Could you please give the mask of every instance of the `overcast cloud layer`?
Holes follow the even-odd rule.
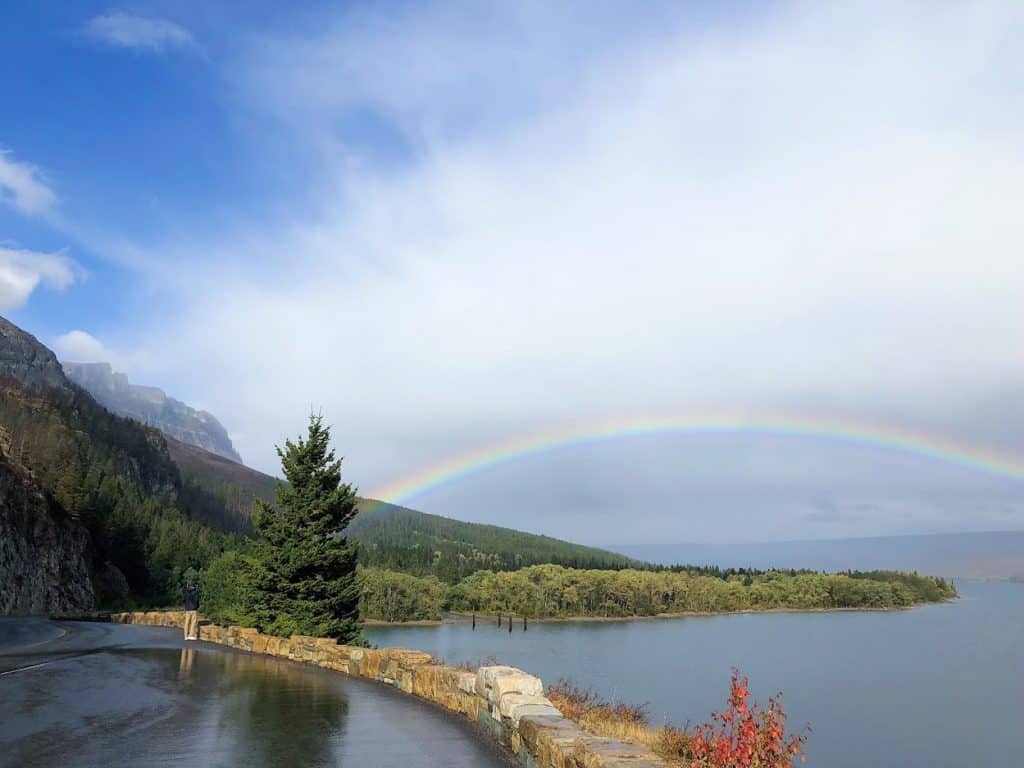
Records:
[[[1010,3],[786,3],[763,15],[704,21],[658,9],[649,24],[625,23],[633,7],[551,12],[542,3],[459,11],[438,7],[331,15],[285,35],[256,31],[215,65],[255,163],[294,164],[295,191],[268,213],[201,219],[127,247],[107,247],[109,258],[133,264],[151,308],[131,328],[73,321],[63,342],[83,354],[112,349],[136,381],[153,383],[218,415],[251,465],[274,471],[273,444],[298,431],[311,408],[324,410],[353,479],[368,493],[426,465],[532,430],[637,414],[724,408],[771,409],[900,425],[1024,455],[1024,325],[1020,308],[1024,280],[1024,111],[1018,87],[1024,74],[1024,6]],[[548,454],[409,501],[422,509],[605,543],[726,538],[741,525],[745,540],[1023,527],[1022,486],[861,448],[786,440],[666,437]]]

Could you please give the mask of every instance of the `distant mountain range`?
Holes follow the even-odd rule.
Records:
[[[85,363],[65,362],[62,366],[68,378],[86,390],[102,405],[115,414],[134,419],[160,430],[175,440],[198,447],[238,463],[243,461],[230,440],[226,430],[212,414],[192,407],[167,395],[160,388],[130,384],[126,375],[114,371],[109,363]]]
[[[1003,579],[1024,580],[1024,531],[978,532],[775,542],[771,543],[715,545],[711,544],[661,544],[617,546],[617,550],[643,560],[666,564],[674,563],[715,564],[723,567],[798,568],[832,571],[882,569],[917,571],[924,574],[977,579]]]

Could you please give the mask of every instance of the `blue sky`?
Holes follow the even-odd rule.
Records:
[[[3,3],[0,30],[0,311],[70,359],[100,359],[219,415],[249,464],[273,472],[273,444],[297,429],[311,406],[325,409],[357,482],[369,492],[433,462],[537,429],[647,413],[736,407],[879,421],[1021,455],[1024,384],[1019,298],[1024,111],[1019,98],[1024,12],[1018,3],[800,3],[339,4],[132,3]],[[734,446],[749,462],[719,461],[717,502],[709,502],[703,444],[666,438],[641,449],[633,441],[549,463],[507,468],[420,500],[434,511],[510,524],[525,506],[537,513],[519,525],[565,535],[589,512],[609,521],[625,499],[650,511],[649,534],[715,539],[730,532],[721,519],[746,520],[750,539],[1021,527],[1024,513],[1011,488],[955,475],[987,511],[959,514],[935,498],[933,467],[911,471],[884,455],[838,454],[823,468],[807,458],[822,446]],[[766,493],[757,465],[802,469],[762,514],[750,500]],[[622,467],[624,499],[597,492],[608,461]]]

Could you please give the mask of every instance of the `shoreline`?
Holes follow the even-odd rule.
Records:
[[[806,613],[845,613],[849,612],[866,613],[907,611],[926,606],[952,603],[960,598],[949,598],[933,602],[923,602],[908,606],[873,607],[797,608],[742,609],[733,611],[703,612],[695,611],[626,616],[574,616],[537,618],[527,617],[528,624],[577,623],[629,622],[689,618],[704,618],[753,614]],[[424,627],[463,624],[471,624],[473,614],[451,613],[440,619],[425,619],[393,622],[380,619],[364,619],[361,624],[366,627]],[[499,616],[495,614],[476,614],[477,623],[496,625]],[[522,623],[522,615],[512,614],[513,622]],[[502,614],[502,627],[506,626],[510,614]]]

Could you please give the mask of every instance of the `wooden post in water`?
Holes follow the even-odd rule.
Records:
[[[473,612],[472,617],[472,629],[475,630],[476,623],[475,612]]]
[[[523,632],[527,631],[528,627],[527,622],[527,617],[525,613],[523,615]]]
[[[508,618],[508,629],[509,633],[511,633],[513,629],[513,617],[511,613],[510,614]]]
[[[501,627],[502,625],[502,616],[499,611],[498,618],[498,627]]]

